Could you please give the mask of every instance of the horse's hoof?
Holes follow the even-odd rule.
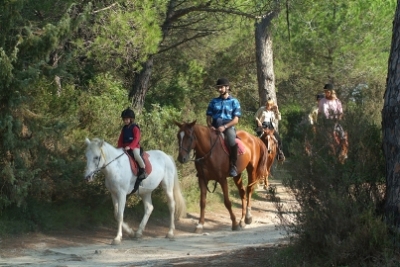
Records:
[[[232,231],[238,231],[242,229],[242,227],[238,224],[239,225],[232,226]]]
[[[245,229],[247,225],[246,224],[244,221],[240,221],[239,225],[240,229],[240,230]]]
[[[203,232],[203,226],[202,225],[198,225],[198,227],[197,225],[194,232],[200,234]]]
[[[173,234],[168,233],[165,238],[167,238],[171,240],[175,240],[175,238]]]
[[[133,237],[136,239],[140,239],[144,236],[140,233],[136,232]]]
[[[119,239],[114,239],[111,244],[112,245],[120,245],[121,244],[121,240]]]
[[[252,217],[247,217],[249,218],[245,218],[245,223],[247,224],[251,224],[252,222]]]
[[[128,233],[128,236],[131,238],[135,238],[135,234],[136,235],[134,231],[132,231]]]

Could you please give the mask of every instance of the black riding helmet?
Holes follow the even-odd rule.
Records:
[[[135,119],[135,115],[134,111],[129,108],[131,107],[128,107],[128,108],[123,111],[122,110],[121,117],[122,118],[130,118]]]

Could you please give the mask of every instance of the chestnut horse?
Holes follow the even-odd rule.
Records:
[[[318,127],[313,126],[312,130],[313,134],[312,143],[326,144],[329,148],[329,153],[337,159],[339,163],[344,164],[346,159],[348,158],[349,143],[348,142],[348,132],[344,130],[344,135],[342,139],[340,136],[340,132],[334,127],[333,132],[330,127],[327,128],[322,126]],[[308,156],[311,156],[313,153],[313,146],[309,140],[305,137],[305,151]]]
[[[278,142],[274,135],[274,129],[270,127],[267,127],[257,126],[256,132],[259,137],[263,142],[267,148],[268,154],[268,166],[267,164],[268,175],[263,177],[264,187],[264,189],[268,190],[268,182],[269,174],[272,172],[270,171],[276,157],[277,151],[277,146]]]
[[[228,152],[226,152],[223,135],[205,126],[196,124],[196,120],[190,123],[182,123],[174,122],[179,128],[177,136],[178,140],[179,150],[178,161],[182,163],[186,163],[190,161],[190,151],[195,150],[195,162],[200,190],[200,216],[198,224],[196,228],[196,232],[202,232],[204,226],[206,199],[208,187],[207,188],[208,181],[214,180],[220,184],[223,192],[224,200],[224,205],[228,209],[232,223],[232,230],[237,230],[252,222],[251,207],[251,198],[254,188],[260,178],[268,176],[268,153],[266,147],[259,138],[244,131],[237,131],[237,135],[242,143],[244,148],[243,154],[238,155],[237,164],[238,175],[233,179],[239,191],[242,205],[242,215],[239,224],[232,210],[232,205],[229,198],[227,177],[229,177],[229,157]],[[247,190],[244,189],[243,183],[241,177],[242,173],[246,168],[248,176]]]

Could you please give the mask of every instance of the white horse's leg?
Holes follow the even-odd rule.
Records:
[[[176,205],[173,194],[173,190],[172,185],[169,189],[168,191],[166,188],[165,192],[166,191],[168,206],[170,214],[170,227],[166,237],[167,238],[173,239],[174,238],[175,224],[175,205]]]
[[[135,232],[134,231],[129,225],[129,224],[123,221],[122,223],[122,227],[124,231],[129,235],[127,236],[133,237],[135,236]]]
[[[121,193],[116,196],[112,195],[112,197],[114,205],[114,215],[117,222],[118,229],[117,231],[117,235],[114,239],[111,244],[113,245],[117,245],[121,244],[122,234],[123,214],[125,206],[126,200],[126,195]]]
[[[136,230],[135,237],[137,238],[141,238],[143,234],[143,231],[152,212],[154,208],[152,204],[151,193],[147,193],[143,195],[140,195],[142,199],[144,207],[145,213],[144,211],[144,215],[140,224],[137,231]]]

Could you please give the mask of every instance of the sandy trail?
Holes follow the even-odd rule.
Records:
[[[185,264],[189,266],[195,266],[201,259],[242,248],[251,247],[256,248],[261,246],[279,244],[284,242],[285,236],[276,226],[279,222],[276,216],[276,211],[273,203],[267,200],[265,190],[257,189],[259,197],[253,203],[253,223],[240,231],[231,231],[229,215],[222,203],[221,208],[214,212],[206,211],[206,224],[203,234],[193,233],[199,214],[189,213],[187,218],[181,219],[176,225],[175,239],[171,240],[164,238],[167,231],[167,226],[152,229],[151,217],[144,233],[144,237],[138,240],[132,239],[123,239],[122,244],[118,246],[109,245],[117,230],[111,229],[100,231],[93,236],[82,233],[78,236],[68,235],[47,236],[38,234],[28,236],[19,240],[0,240],[0,266],[110,266],[172,266]],[[277,188],[277,195],[284,205],[291,205],[295,203],[284,190],[279,182],[271,181]],[[239,213],[238,209],[235,209],[235,215]]]

